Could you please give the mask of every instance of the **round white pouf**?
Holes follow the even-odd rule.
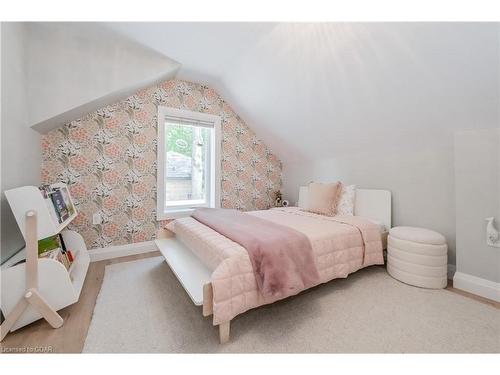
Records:
[[[445,237],[438,233],[427,229],[414,227],[401,227],[391,228],[388,236],[387,259],[387,270],[390,275],[396,279],[405,283],[419,287],[436,289],[441,288],[445,288],[447,284],[447,246]]]

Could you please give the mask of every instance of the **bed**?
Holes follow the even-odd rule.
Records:
[[[203,317],[213,315],[213,325],[218,326],[221,344],[229,341],[230,323],[234,317],[253,308],[272,303],[282,298],[262,295],[259,290],[248,252],[240,245],[191,217],[186,217],[174,221],[168,224],[165,230],[160,230],[156,244],[170,267],[175,274],[195,305],[201,305]],[[268,210],[247,212],[246,214],[292,228],[306,235],[310,241],[314,259],[319,275],[319,279],[314,286],[339,278],[344,278],[362,268],[384,263],[383,252],[387,232],[391,226],[391,196],[389,191],[379,190],[357,189],[354,216],[346,217],[329,217],[303,211],[296,207],[276,208]],[[303,199],[303,188],[299,200]]]

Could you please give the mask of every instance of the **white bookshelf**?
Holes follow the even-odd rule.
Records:
[[[71,250],[74,257],[74,261],[68,270],[63,264],[56,260],[45,258],[38,258],[35,264],[35,276],[37,280],[37,291],[45,300],[54,312],[78,301],[85,279],[90,261],[89,255],[83,239],[79,233],[66,229],[67,225],[77,216],[76,209],[64,222],[60,223],[50,198],[44,199],[42,192],[36,186],[26,186],[6,191],[5,194],[29,249],[37,252],[38,246],[36,241],[48,237],[61,234],[67,249]],[[1,297],[0,306],[5,317],[15,310],[20,300],[26,297],[27,290],[30,288],[27,262],[17,263],[27,258],[26,247],[4,264],[1,270]],[[32,305],[28,305],[8,331],[13,331],[43,317],[41,313]],[[27,223],[27,212],[36,212],[36,238],[26,238],[30,227]],[[66,187],[66,184],[55,184],[50,187]],[[68,198],[72,206],[74,206],[68,191]],[[33,235],[35,231],[32,225]]]
[[[25,238],[25,215],[28,210],[36,210],[38,218],[38,233],[37,235],[39,240],[45,238],[55,235],[61,232],[77,215],[76,208],[73,215],[60,224],[55,210],[50,198],[44,198],[40,190],[35,186],[25,186],[5,191],[5,194],[22,234]],[[50,185],[52,187],[67,188],[66,184],[59,183]],[[74,206],[68,189],[68,196],[74,208]]]

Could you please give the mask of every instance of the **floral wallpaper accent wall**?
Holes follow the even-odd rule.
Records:
[[[275,191],[281,188],[281,162],[255,135],[243,121],[213,89],[199,84],[176,80],[171,80],[138,92],[127,99],[101,109],[52,131],[42,137],[42,183],[51,183],[61,181],[68,184],[79,213],[78,217],[72,222],[70,228],[79,232],[84,238],[89,249],[153,240],[159,224],[156,218],[157,111],[159,105],[219,115],[222,119],[221,192],[221,207],[245,210],[266,209],[273,205]],[[92,225],[93,213],[101,213],[102,224]]]

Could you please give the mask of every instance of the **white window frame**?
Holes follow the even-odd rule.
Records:
[[[181,217],[190,215],[195,209],[195,207],[206,207],[207,205],[200,205],[178,206],[169,210],[165,210],[165,204],[166,200],[165,191],[166,149],[165,134],[166,126],[165,121],[167,117],[174,117],[185,118],[191,121],[196,121],[212,123],[214,131],[212,133],[210,143],[213,153],[210,158],[210,164],[209,193],[210,197],[208,206],[218,208],[220,207],[220,173],[221,163],[220,159],[221,151],[221,120],[220,116],[162,106],[158,106],[158,138],[157,161],[157,220],[162,220]]]

